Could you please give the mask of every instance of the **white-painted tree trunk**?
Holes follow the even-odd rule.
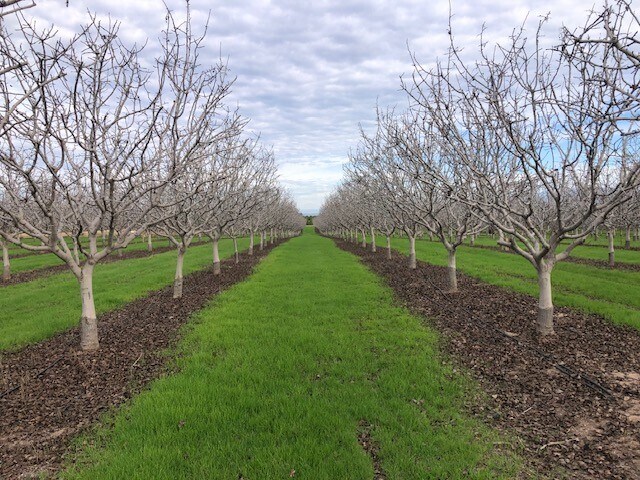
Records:
[[[219,241],[217,237],[212,240],[213,256],[214,275],[219,275],[221,271],[220,265],[219,248]]]
[[[250,233],[250,240],[249,244],[248,255],[253,256],[254,254],[254,233],[252,230]]]
[[[615,235],[613,229],[609,229],[607,233],[608,241],[608,260],[610,268],[615,266],[615,250],[614,239]]]
[[[554,310],[552,296],[551,272],[554,264],[544,263],[539,265],[537,271],[538,275],[539,295],[538,309],[537,326],[538,333],[543,336],[554,334],[553,315]]]
[[[362,239],[361,237],[362,244],[361,242],[361,247],[366,249],[367,244],[366,243],[366,232],[363,228],[361,231]]]
[[[373,227],[370,228],[371,240],[371,251],[375,253],[377,250],[375,234],[375,231]]]
[[[233,237],[234,252],[235,262],[237,265],[239,262],[239,255],[237,238],[235,237]]]
[[[183,293],[183,269],[185,250],[181,245],[178,249],[175,277],[174,278],[174,288],[173,297],[174,299],[181,298]]]
[[[414,235],[409,235],[410,247],[409,264],[409,268],[412,269],[416,269],[417,267],[416,255],[415,246],[415,240],[416,240]]]
[[[272,227],[270,234],[269,244],[272,245],[274,244],[274,230]]]
[[[259,250],[261,251],[264,249],[265,237],[266,234],[265,231],[261,231],[260,233],[260,237]]]
[[[79,279],[81,294],[82,305],[81,328],[81,333],[80,346],[83,351],[97,350],[99,346],[97,319],[93,293],[93,284],[92,284],[94,268],[94,264],[85,263],[81,270],[81,274]]]
[[[392,256],[391,251],[391,239],[390,235],[387,235],[386,238],[386,242],[387,258],[390,259],[391,259]]]
[[[504,235],[501,229],[498,232],[499,236],[498,240],[500,241],[498,242],[503,242],[505,239]],[[508,247],[505,247],[504,245],[500,245],[500,250],[504,251],[508,251]]]
[[[152,252],[153,250],[152,236],[151,232],[149,232],[147,238],[147,248],[148,252]]]
[[[458,291],[457,280],[456,254],[455,249],[448,251],[448,266],[447,270],[448,274],[448,290],[450,293],[454,293]]]
[[[2,246],[2,250],[3,272],[2,277],[3,281],[8,281],[11,277],[10,261],[9,254],[8,246],[6,242],[0,240],[0,245]]]
[[[627,225],[625,235],[625,247],[623,247],[627,250],[629,250],[631,246],[631,225]]]

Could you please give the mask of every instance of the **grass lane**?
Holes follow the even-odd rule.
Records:
[[[63,264],[64,262],[55,255],[50,253],[38,253],[26,250],[11,244],[10,253],[20,255],[16,258],[10,258],[11,272],[16,273],[44,268]],[[122,250],[124,252],[138,251],[147,249],[146,239],[136,238],[129,245],[126,249]],[[153,242],[154,248],[172,246],[172,244],[166,239],[156,238]],[[118,252],[113,252],[109,257],[118,258]],[[207,239],[204,236],[203,240]],[[100,245],[100,241],[97,243]]]
[[[46,277],[29,282],[3,287],[0,291],[0,351],[18,347],[44,339],[77,324],[80,318],[81,304],[79,287],[76,279],[71,272],[67,272]],[[172,283],[175,270],[176,254],[173,250],[147,257],[97,265],[94,274],[94,293],[97,312],[102,313],[116,308],[137,298],[144,296],[147,292],[161,288]],[[184,274],[205,268],[212,264],[211,244],[189,248],[185,257]],[[221,258],[227,258],[233,255],[233,242],[225,238],[219,245]],[[239,240],[239,249],[248,248],[248,238]]]
[[[394,306],[391,291],[351,255],[336,248],[332,241],[308,232],[275,249],[248,280],[221,294],[191,323],[176,353],[178,373],[157,381],[97,432],[79,442],[75,466],[63,478],[98,479],[136,478],[171,479],[206,478],[259,480],[283,478],[371,480],[374,475],[372,460],[357,441],[362,420],[372,426],[371,434],[378,447],[378,458],[389,479],[484,479],[509,478],[517,472],[520,463],[511,453],[495,450],[496,434],[463,413],[464,400],[474,393],[471,385],[444,363],[437,350],[437,335],[404,309]]]
[[[555,304],[579,309],[586,312],[599,314],[615,323],[624,324],[640,329],[640,272],[602,269],[586,265],[564,262],[559,262],[552,273],[552,280]],[[459,270],[478,279],[522,293],[538,297],[538,289],[536,272],[531,265],[522,257],[497,251],[461,246],[457,254],[457,265]],[[418,259],[436,265],[447,266],[447,252],[440,243],[425,241],[416,242],[416,254]],[[392,247],[407,255],[409,250],[408,239],[392,238]]]
[[[571,254],[571,257],[603,261],[608,262],[608,248],[603,248],[603,246],[607,246],[606,239],[604,244],[599,244],[589,243],[576,247]],[[622,245],[624,245],[624,238],[621,242],[616,238],[615,251],[615,258],[616,262],[634,264],[640,264],[640,251],[634,250],[625,250]],[[478,246],[488,246],[495,247],[497,244],[495,239],[485,235],[482,235],[476,238],[475,244]],[[567,246],[566,242],[560,246],[559,251],[563,251]],[[632,247],[640,246],[637,242],[631,242]],[[465,241],[468,245],[469,240]]]

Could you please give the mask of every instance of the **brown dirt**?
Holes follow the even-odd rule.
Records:
[[[53,472],[60,468],[63,455],[71,440],[99,420],[101,415],[124,402],[152,380],[165,373],[167,356],[162,353],[177,340],[179,330],[193,312],[201,308],[216,294],[250,275],[254,267],[274,246],[268,246],[262,252],[256,249],[254,257],[243,253],[237,266],[232,258],[221,262],[221,276],[214,276],[211,269],[194,273],[185,278],[183,299],[173,300],[171,286],[154,292],[119,309],[99,316],[100,346],[99,352],[78,352],[79,328],[74,328],[40,343],[28,346],[18,351],[5,353],[0,358],[0,413],[0,478],[28,478]],[[14,386],[20,386],[17,390],[11,391]]]
[[[70,271],[68,265],[63,264],[14,273],[12,274],[10,279],[6,281],[0,280],[0,287],[28,282],[40,278],[67,271]],[[145,249],[143,250],[123,251],[122,256],[115,252],[102,260],[100,264],[110,263],[130,259],[141,258],[170,251],[175,250],[175,246],[166,246],[164,247],[154,247],[153,251],[149,252]],[[192,247],[204,244],[207,242],[198,242],[191,245]],[[18,258],[17,256],[12,258]]]
[[[359,256],[366,265],[386,279],[398,298],[416,313],[422,315],[442,333],[444,349],[481,384],[488,397],[488,403],[470,407],[474,414],[491,424],[519,436],[524,442],[523,456],[532,469],[556,479],[563,470],[570,479],[640,479],[640,341],[640,332],[628,327],[615,326],[598,316],[585,314],[566,308],[557,308],[555,314],[558,334],[548,340],[540,341],[535,332],[536,302],[534,298],[484,283],[459,273],[459,292],[454,294],[442,293],[447,283],[446,269],[421,262],[415,271],[408,270],[406,257],[394,251],[391,260],[387,260],[385,250],[374,253],[347,242],[336,241],[340,247]],[[566,367],[605,386],[612,394],[607,396],[588,387],[580,376],[572,378],[562,373]]]

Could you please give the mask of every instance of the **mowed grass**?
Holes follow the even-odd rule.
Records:
[[[576,308],[589,313],[599,314],[615,323],[624,324],[640,329],[640,272],[604,269],[574,263],[560,262],[555,267],[552,274],[554,304]],[[457,266],[460,271],[486,282],[536,297],[538,296],[537,274],[529,262],[520,256],[497,251],[461,246],[457,254]],[[416,255],[421,260],[435,265],[446,266],[447,262],[446,249],[439,243],[419,240],[416,244]],[[409,245],[408,239],[394,238],[391,246],[408,255]]]
[[[70,271],[27,282],[0,288],[0,350],[12,349],[47,338],[79,323],[81,311],[81,302],[78,282]],[[161,288],[173,282],[176,262],[176,252],[170,251],[164,253],[142,258],[126,260],[96,266],[94,274],[94,295],[97,312],[101,313],[112,310],[146,294],[150,291]],[[211,244],[189,248],[185,257],[184,274],[205,268],[212,264]],[[220,242],[220,254],[223,259],[234,254],[232,240],[226,239]],[[243,249],[248,247],[248,239],[240,239],[239,248]]]
[[[79,442],[74,466],[61,476],[76,479],[274,479],[353,480],[374,478],[373,461],[357,441],[364,424],[370,425],[380,462],[389,479],[483,479],[510,478],[517,473],[519,461],[509,450],[497,451],[495,445],[501,443],[489,429],[464,413],[463,403],[474,393],[467,380],[445,365],[437,350],[438,336],[405,310],[393,305],[392,293],[353,256],[336,248],[332,241],[307,232],[274,250],[260,265],[252,277],[218,296],[190,325],[176,353],[178,373],[159,380],[107,422],[102,429]]]

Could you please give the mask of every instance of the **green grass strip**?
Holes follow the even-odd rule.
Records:
[[[555,305],[572,307],[588,313],[598,314],[615,323],[629,325],[640,330],[640,272],[603,269],[587,265],[564,262],[559,262],[551,273]],[[457,254],[457,266],[460,271],[486,282],[536,297],[538,293],[537,277],[534,268],[522,257],[497,251],[461,246]],[[440,243],[425,241],[416,242],[416,256],[421,260],[434,265],[446,266],[447,262],[446,250]],[[392,238],[392,247],[403,253],[408,255],[409,243],[406,238]]]
[[[571,257],[603,261],[608,262],[608,248],[592,244],[586,244],[577,247],[571,252]],[[615,256],[616,262],[634,264],[640,264],[640,251],[634,250],[626,250],[617,243],[615,246]],[[484,235],[478,237],[474,244],[478,246],[489,246],[496,247],[496,239]],[[560,246],[559,251],[563,251],[566,247],[566,243]],[[631,246],[637,246],[633,241]]]
[[[44,268],[65,263],[55,255],[50,253],[38,254],[34,252],[26,250],[11,244],[10,253],[18,255],[23,255],[16,258],[10,258],[11,272],[16,273]],[[123,252],[127,252],[143,250],[147,249],[147,241],[137,237]],[[171,246],[170,242],[166,239],[155,238],[153,244],[154,248]],[[113,257],[117,258],[118,254],[113,252]],[[101,243],[99,239],[98,244],[100,248]],[[28,243],[36,243],[32,241]]]
[[[192,322],[177,352],[178,373],[159,380],[111,419],[106,426],[77,444],[81,450],[74,467],[62,477],[84,479],[287,479],[295,469],[295,479],[373,479],[372,460],[357,441],[360,421],[364,420],[373,426],[371,434],[379,446],[380,462],[389,479],[483,479],[512,478],[519,468],[519,460],[511,453],[496,450],[497,434],[464,413],[464,401],[474,392],[468,381],[443,363],[438,351],[436,334],[404,309],[393,305],[392,292],[353,256],[338,249],[330,240],[308,232],[275,249],[259,266],[254,276],[220,295]]]
[[[78,323],[81,310],[81,302],[78,282],[71,272],[66,272],[42,278],[29,282],[3,287],[0,291],[0,351],[15,348],[45,339]],[[154,290],[164,287],[173,282],[176,262],[176,252],[171,251],[142,258],[125,260],[96,266],[94,274],[94,290],[96,309],[100,313],[115,309]],[[212,264],[211,244],[190,248],[185,256],[184,275],[205,268]],[[231,240],[225,239],[220,242],[220,258],[230,257],[233,253],[233,245]],[[239,240],[239,249],[248,248],[248,238]]]

